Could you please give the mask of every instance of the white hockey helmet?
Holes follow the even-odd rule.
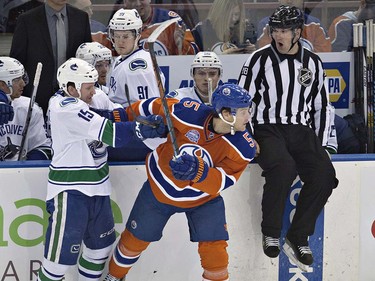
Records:
[[[82,43],[77,49],[75,57],[83,60],[89,63],[94,66],[95,66],[97,62],[102,61],[107,61],[107,60],[111,61],[112,57],[112,55],[111,50],[101,44],[97,42],[89,42],[85,43]]]
[[[28,81],[27,75],[25,72],[24,67],[18,60],[10,57],[0,57],[0,81],[4,81],[7,85],[8,87],[12,87],[12,81],[17,78],[22,77],[24,80],[26,85]]]
[[[70,58],[58,68],[57,75],[57,79],[59,83],[60,88],[64,90],[68,95],[68,83],[70,82],[75,84],[75,87],[79,93],[83,83],[93,83],[97,82],[98,78],[98,73],[94,66],[85,61],[81,59],[75,58]]]
[[[194,57],[193,62],[191,65],[190,74],[192,78],[193,76],[195,67],[196,68],[215,68],[219,69],[219,75],[221,78],[223,71],[223,69],[221,61],[217,55],[216,53],[209,51],[204,51],[200,52]]]
[[[115,13],[109,23],[109,37],[112,42],[113,42],[113,32],[116,30],[135,30],[137,37],[141,32],[143,23],[139,14],[137,10],[135,9],[125,9],[121,8]]]

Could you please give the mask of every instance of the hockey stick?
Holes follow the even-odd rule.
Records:
[[[367,95],[367,115],[368,137],[368,141],[367,152],[372,154],[374,150],[373,141],[373,113],[373,91],[372,86],[373,82],[372,77],[372,70],[373,66],[372,62],[373,46],[374,45],[373,40],[373,30],[372,32],[373,24],[373,20],[371,19],[366,21],[366,64],[367,90],[366,89]]]
[[[178,22],[181,18],[174,18],[164,22],[157,27],[148,38],[147,41],[152,62],[154,71],[157,81],[159,91],[162,103],[163,108],[167,123],[167,126],[169,131],[172,144],[174,152],[174,158],[177,158],[179,155],[179,148],[177,142],[173,125],[171,119],[169,110],[166,99],[164,86],[163,85],[160,74],[160,69],[157,62],[156,55],[154,51],[154,44],[159,35],[169,26],[174,23]]]
[[[359,46],[359,25],[357,24],[353,24],[353,40],[354,62],[354,73],[355,95],[354,99],[355,107],[355,113],[360,114],[361,114],[361,83],[361,73],[362,67],[360,67],[360,56],[361,54]]]
[[[211,105],[213,91],[212,86],[212,78],[208,78],[208,104]]]
[[[26,159],[27,151],[24,154],[23,152],[25,145],[32,114],[33,107],[34,105],[38,87],[42,70],[42,66],[43,66],[41,62],[38,62],[33,83],[33,91],[30,100],[28,110],[24,127],[22,134],[22,138],[18,157],[18,161]]]

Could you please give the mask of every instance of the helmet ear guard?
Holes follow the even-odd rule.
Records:
[[[97,82],[98,78],[98,73],[94,66],[85,61],[81,59],[75,58],[70,58],[58,68],[57,74],[57,78],[60,88],[64,90],[65,93],[69,95],[68,90],[68,83],[74,83],[77,90],[80,94],[80,90],[83,83],[93,83]]]

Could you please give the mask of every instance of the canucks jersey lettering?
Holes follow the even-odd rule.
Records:
[[[116,86],[116,82],[115,78],[111,76],[110,79],[110,89],[114,92],[116,92],[117,87]]]
[[[0,126],[0,135],[1,137],[7,134],[20,135],[22,135],[23,129],[24,126],[20,125],[12,124],[6,124],[2,126]]]

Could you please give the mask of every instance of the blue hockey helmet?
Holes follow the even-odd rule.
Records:
[[[252,102],[252,98],[249,92],[241,87],[235,84],[228,83],[224,83],[217,88],[212,95],[212,105],[217,113],[221,113],[223,108],[230,108],[233,115],[235,115],[236,109],[241,108],[250,107]]]

